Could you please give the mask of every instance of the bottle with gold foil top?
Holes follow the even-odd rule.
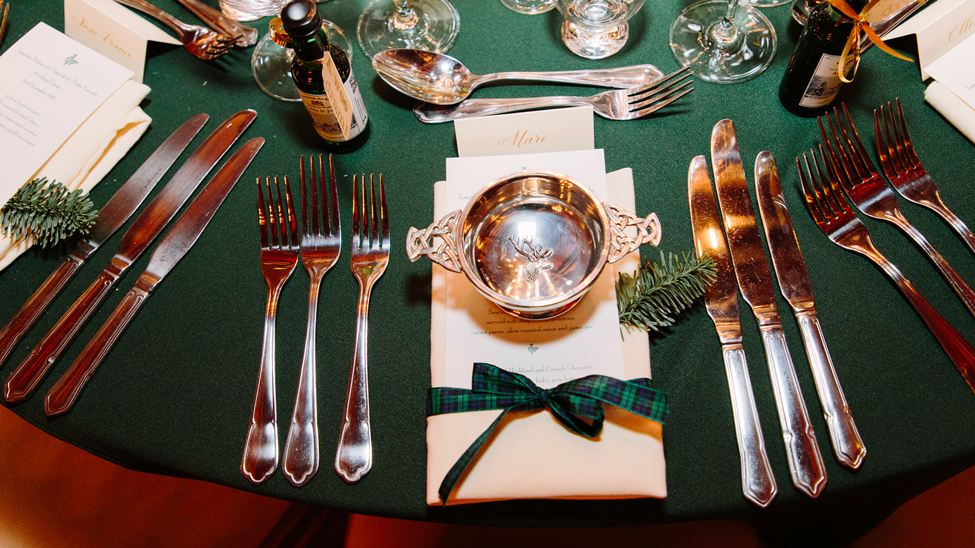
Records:
[[[839,72],[841,55],[854,27],[854,21],[832,6],[828,0],[822,0],[811,8],[795,49],[787,67],[779,88],[779,99],[783,106],[793,114],[812,117],[823,113],[832,105],[843,84]],[[859,12],[866,4],[868,0],[847,0],[850,7]],[[855,68],[855,61],[849,53],[846,65]]]
[[[330,44],[315,3],[311,0],[295,0],[284,6],[279,19],[271,20],[271,34],[276,43],[295,50],[291,70],[292,76],[306,109],[313,121],[316,131],[325,142],[327,148],[335,152],[349,152],[362,146],[368,138],[370,131],[367,112],[347,55],[334,44]],[[339,109],[343,109],[347,117],[351,112],[351,121],[347,133],[343,133],[340,120],[342,114],[334,108],[329,96],[338,92],[344,96],[339,98]],[[329,89],[331,69],[337,72],[333,87]]]

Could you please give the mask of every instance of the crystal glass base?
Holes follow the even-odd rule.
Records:
[[[615,27],[594,31],[564,20],[561,30],[562,40],[569,50],[581,57],[591,59],[601,59],[617,53],[626,43],[628,36],[628,23],[624,23]]]
[[[741,4],[746,4],[758,8],[772,7],[782,5],[790,2],[793,0],[741,0]]]
[[[394,0],[373,0],[361,14],[358,22],[357,35],[359,45],[370,59],[377,53],[389,49],[418,49],[441,53],[446,52],[454,43],[459,31],[459,17],[454,7],[446,0],[408,0],[405,10],[398,11]]]
[[[266,16],[277,16],[281,11],[286,3],[286,0],[219,0],[219,6],[224,15],[229,18],[239,21],[253,21]]]
[[[756,9],[743,5],[737,5],[731,27],[724,19],[729,5],[727,1],[706,1],[689,6],[677,17],[670,30],[670,44],[673,55],[679,64],[688,68],[701,80],[716,83],[737,83],[756,77],[766,69],[773,59],[776,47],[776,35],[771,22]]]
[[[556,0],[500,0],[501,4],[513,11],[524,14],[540,14],[550,11],[556,7]]]
[[[252,74],[259,88],[268,95],[278,100],[295,102],[302,101],[291,75],[292,50],[279,45],[272,40],[270,34],[266,34],[257,44],[252,55],[251,64]],[[351,63],[353,55],[351,43],[340,28],[328,21],[323,21],[323,25],[330,42],[345,51]]]

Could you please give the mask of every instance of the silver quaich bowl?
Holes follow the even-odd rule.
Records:
[[[661,236],[659,221],[655,213],[641,218],[610,203],[602,202],[584,185],[565,175],[551,171],[531,170],[504,176],[488,184],[474,195],[463,210],[455,210],[422,231],[411,227],[407,239],[407,250],[411,262],[423,255],[453,272],[463,272],[478,292],[509,314],[523,319],[538,320],[553,318],[570,310],[585,295],[607,263],[614,263],[646,242],[657,246]]]

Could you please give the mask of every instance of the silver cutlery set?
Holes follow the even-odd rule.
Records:
[[[268,288],[262,355],[255,398],[241,465],[242,474],[257,485],[272,475],[278,464],[278,453],[275,382],[275,318],[280,291],[300,260],[310,277],[307,329],[298,388],[284,453],[283,472],[294,486],[303,486],[314,476],[319,466],[319,443],[316,377],[317,305],[321,281],[336,262],[341,253],[341,233],[335,176],[331,156],[328,163],[329,179],[325,176],[325,168],[319,155],[317,175],[313,158],[307,178],[303,156],[300,164],[301,231],[299,236],[294,205],[287,177],[280,184],[277,177],[258,182],[258,215],[261,243],[261,266]],[[351,484],[359,481],[371,468],[372,452],[368,389],[367,357],[368,313],[372,287],[385,270],[389,254],[389,227],[383,180],[380,174],[377,191],[374,179],[370,174],[367,194],[365,175],[353,177],[353,211],[351,269],[360,286],[356,326],[356,340],[343,422],[335,462],[336,472]]]
[[[177,0],[209,26],[204,26],[186,23],[145,0],[114,0],[118,3],[142,12],[162,22],[174,31],[186,50],[196,57],[203,60],[211,60],[226,54],[233,46],[248,47],[256,44],[258,33],[256,29],[224,16],[221,12],[198,0]]]
[[[28,356],[9,376],[4,387],[4,397],[9,402],[19,402],[28,398],[125,271],[156,239],[207,175],[257,116],[253,110],[244,110],[230,117],[198,147],[126,231],[118,250],[104,270],[60,319]],[[49,417],[68,412],[95,371],[148,296],[195,242],[232,188],[264,144],[264,138],[252,138],[236,151],[198,194],[156,247],[146,269],[96,334],[45,396],[45,411]],[[0,363],[4,360],[81,266],[136,210],[207,121],[209,116],[201,114],[187,121],[160,146],[101,209],[96,225],[34,293],[0,332]]]
[[[667,106],[693,91],[689,71],[684,68],[666,76],[653,65],[640,65],[607,69],[545,72],[505,72],[475,77],[459,60],[444,54],[410,49],[391,49],[377,53],[372,59],[373,68],[384,81],[397,90],[421,101],[414,109],[415,116],[423,123],[438,123],[473,117],[564,106],[591,106],[596,114],[611,120],[631,120],[645,117]],[[486,83],[505,80],[558,82],[619,89],[586,97],[564,96],[496,99],[468,99],[474,89]]]

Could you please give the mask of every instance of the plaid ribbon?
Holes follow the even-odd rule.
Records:
[[[471,390],[445,387],[431,388],[428,395],[427,416],[485,410],[504,410],[494,422],[473,442],[448,472],[441,484],[438,493],[445,506],[450,494],[465,471],[507,413],[511,411],[529,411],[548,408],[559,422],[572,432],[592,439],[600,434],[605,417],[603,403],[607,403],[646,418],[664,423],[668,412],[665,394],[651,388],[649,379],[644,378],[624,381],[601,375],[593,375],[566,382],[550,389],[542,389],[526,376],[504,370],[489,364],[475,363]]]

